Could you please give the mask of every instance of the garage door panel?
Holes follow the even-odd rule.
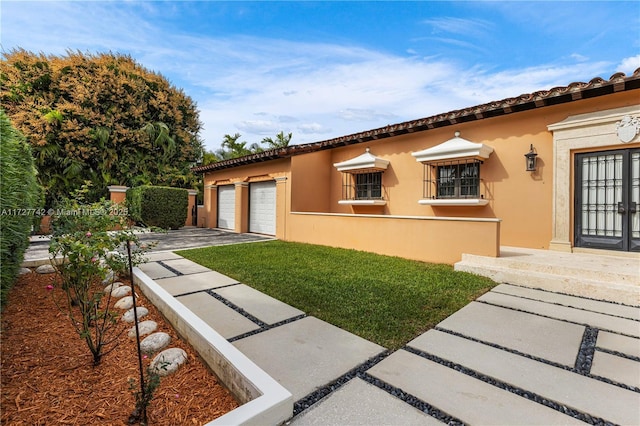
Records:
[[[218,222],[217,227],[225,229],[235,229],[235,187],[231,185],[218,186]]]
[[[249,231],[252,232],[275,235],[276,229],[276,185],[272,180],[267,182],[259,182],[250,184],[249,190],[250,194],[249,209]]]

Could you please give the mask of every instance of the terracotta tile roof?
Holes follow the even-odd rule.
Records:
[[[226,169],[248,164],[290,157],[296,155],[381,139],[408,133],[423,131],[436,128],[539,108],[625,91],[640,89],[640,67],[632,75],[627,76],[623,73],[615,73],[607,80],[597,77],[587,82],[575,82],[568,85],[496,101],[415,120],[390,125],[380,128],[365,131],[322,141],[269,150],[259,153],[233,159],[225,160],[207,165],[194,167],[193,172],[202,172]]]

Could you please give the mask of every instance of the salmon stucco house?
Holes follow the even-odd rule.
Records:
[[[464,253],[498,257],[501,245],[572,252],[598,250],[625,253],[640,252],[640,68],[629,76],[618,72],[609,79],[596,78],[587,83],[577,83],[323,141],[282,148],[194,168],[204,175],[205,227],[269,234],[283,240],[356,249],[432,262],[456,263]]]

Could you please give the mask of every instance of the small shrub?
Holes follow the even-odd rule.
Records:
[[[184,226],[187,217],[188,199],[188,191],[185,189],[154,186],[142,186],[127,190],[126,199],[126,203],[131,219],[139,223],[152,227],[158,227],[164,229],[177,229]]]
[[[117,205],[109,201],[102,200],[96,203],[88,204],[83,203],[87,188],[83,187],[82,191],[77,191],[73,198],[65,200],[57,207],[52,222],[53,235],[51,241],[49,251],[53,256],[62,259],[57,267],[65,297],[63,310],[68,311],[68,315],[74,328],[86,343],[93,357],[94,366],[99,364],[102,357],[117,341],[114,335],[117,313],[109,310],[111,302],[111,292],[104,293],[104,286],[109,283],[113,283],[115,274],[126,275],[129,263],[138,264],[144,261],[143,255],[146,248],[140,247],[138,238],[127,226],[126,216],[118,216],[119,209]],[[135,244],[134,254],[131,259],[124,253],[128,244]],[[102,282],[109,276],[108,283]]]
[[[142,425],[147,425],[147,409],[153,399],[155,392],[160,384],[161,380],[160,375],[156,369],[147,368],[146,380],[141,376],[142,383],[138,390],[138,385],[135,379],[129,379],[129,389],[133,392],[136,403],[134,411],[131,414],[128,421],[129,424],[133,424],[138,423]],[[168,364],[167,362],[159,364],[161,369],[166,370]]]
[[[36,180],[36,171],[30,147],[26,142],[24,136],[14,128],[4,111],[0,109],[0,262],[0,297],[3,306],[6,294],[14,284],[20,266],[24,258],[24,253],[29,244],[28,239],[36,215],[41,213],[42,201],[42,191]]]

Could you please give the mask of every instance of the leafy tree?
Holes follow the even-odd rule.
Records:
[[[264,151],[258,144],[254,143],[248,147],[246,146],[247,142],[238,140],[242,137],[238,132],[233,135],[225,134],[221,146],[223,147],[215,152],[215,154],[220,160],[224,160],[236,158],[260,152]]]
[[[205,165],[213,163],[220,161],[220,160],[214,151],[205,151],[203,155],[202,165]]]
[[[277,134],[275,140],[270,137],[265,137],[260,143],[267,144],[268,149],[272,149],[283,148],[288,147],[290,142],[292,138],[292,133],[288,133],[285,137],[284,130]]]
[[[199,134],[201,127],[195,103],[181,90],[170,84],[164,77],[141,66],[129,56],[110,53],[90,54],[70,52],[63,56],[36,54],[20,49],[3,53],[0,65],[0,101],[17,129],[21,131],[32,148],[39,179],[46,192],[46,206],[50,207],[89,180],[94,183],[89,199],[94,201],[107,194],[107,186],[113,184],[132,186],[149,184],[192,188],[198,179],[189,169],[202,158],[203,150]]]

